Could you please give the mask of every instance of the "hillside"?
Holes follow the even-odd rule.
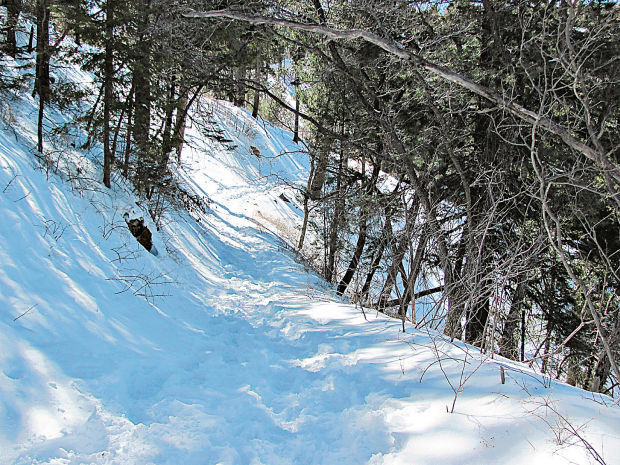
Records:
[[[188,145],[177,177],[190,194],[209,203],[205,211],[169,207],[157,231],[146,209],[120,175],[114,175],[112,190],[101,185],[101,148],[84,153],[59,138],[45,160],[36,156],[35,99],[25,92],[3,100],[0,134],[0,448],[0,463],[7,464],[430,464],[578,464],[620,462],[620,409],[610,398],[558,383],[504,358],[483,359],[477,349],[448,340],[439,333],[418,331],[370,310],[365,311],[336,298],[332,288],[298,262],[288,243],[302,218],[292,185],[306,181],[308,162],[288,132],[275,127],[226,102],[204,99],[202,103],[229,143],[205,139],[196,127],[188,128]],[[134,240],[122,217],[143,217],[153,233],[157,256],[149,253]],[[90,77],[77,68],[58,71],[64,77],[87,85]],[[51,110],[48,117],[57,125],[71,117]],[[505,371],[505,384],[501,383],[500,366]]]

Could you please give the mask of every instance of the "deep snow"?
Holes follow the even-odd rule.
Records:
[[[36,102],[26,93],[1,103],[0,141],[0,464],[364,464],[594,464],[581,439],[566,432],[567,421],[611,464],[620,462],[620,409],[610,400],[552,381],[506,360],[484,360],[474,348],[447,342],[438,334],[417,332],[373,311],[364,312],[335,298],[332,289],[296,261],[287,244],[301,220],[299,206],[278,197],[295,198],[294,190],[281,182],[304,182],[308,162],[287,132],[251,118],[247,111],[210,99],[202,100],[232,145],[205,140],[196,127],[190,128],[179,176],[194,193],[211,199],[207,214],[168,210],[161,230],[154,233],[157,258],[140,247],[124,225],[123,212],[140,215],[155,229],[143,206],[118,174],[110,191],[100,184],[99,152],[84,154],[56,140],[63,176],[46,167],[34,156]],[[76,68],[57,71],[86,85],[91,78]],[[48,117],[57,123],[68,117],[50,110]],[[505,367],[507,384],[500,384],[500,364]],[[250,148],[259,148],[260,158]]]

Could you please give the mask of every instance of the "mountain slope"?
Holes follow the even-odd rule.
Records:
[[[179,175],[192,194],[211,199],[207,213],[168,209],[157,232],[144,207],[118,175],[110,191],[100,184],[99,153],[85,154],[57,142],[58,150],[42,161],[35,157],[35,101],[24,93],[4,105],[0,145],[0,463],[99,464],[393,464],[594,463],[581,436],[609,463],[620,462],[620,409],[608,399],[556,383],[505,360],[484,360],[474,349],[444,340],[439,334],[400,330],[400,322],[340,302],[319,278],[306,272],[288,251],[285,240],[300,219],[298,206],[279,197],[281,193],[294,201],[294,193],[279,181],[302,182],[308,165],[287,132],[252,119],[248,113],[229,104],[206,99],[201,104],[231,142],[222,144],[202,137],[196,125],[188,130],[189,143]],[[160,254],[150,255],[136,242],[125,225],[123,213],[144,217]],[[89,77],[76,69],[64,71],[68,78],[88,82]],[[57,123],[70,117],[51,111],[48,116]],[[500,384],[500,364],[506,371],[506,384]],[[570,425],[578,429],[579,436],[570,433]]]

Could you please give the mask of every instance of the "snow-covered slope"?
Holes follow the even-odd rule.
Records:
[[[252,119],[246,111],[212,100],[202,101],[235,147],[203,139],[196,127],[191,128],[180,175],[195,194],[211,198],[211,208],[205,215],[168,210],[161,230],[153,234],[159,256],[148,254],[131,236],[122,217],[125,212],[142,215],[155,231],[142,205],[118,175],[109,191],[100,182],[99,153],[82,154],[66,146],[50,158],[52,168],[33,156],[35,103],[26,93],[2,104],[0,145],[0,464],[363,464],[595,464],[589,445],[609,464],[620,463],[620,410],[611,400],[550,381],[506,360],[483,360],[474,349],[446,342],[440,335],[401,330],[400,323],[337,301],[329,287],[295,261],[285,244],[299,219],[299,208],[278,196],[295,197],[281,181],[303,181],[308,163],[287,132]],[[89,81],[79,70],[68,70],[70,78]],[[500,365],[505,367],[506,384],[500,382]],[[53,173],[57,161],[63,166],[63,175]],[[50,111],[49,117],[59,122],[64,116]]]

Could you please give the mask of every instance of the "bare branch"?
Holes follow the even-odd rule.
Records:
[[[184,13],[184,17],[195,18],[226,18],[247,22],[251,24],[258,24],[279,26],[321,35],[332,40],[356,40],[360,39],[377,46],[389,53],[401,59],[423,68],[444,80],[453,83],[478,95],[496,104],[501,109],[530,124],[534,124],[548,132],[560,137],[568,146],[584,155],[595,163],[618,183],[620,183],[620,168],[610,161],[605,154],[572,136],[569,130],[554,121],[505,98],[495,91],[447,68],[443,67],[425,59],[419,55],[404,49],[401,44],[381,37],[368,31],[359,29],[339,29],[317,24],[310,24],[277,18],[253,15],[227,10],[197,11],[191,9]]]

